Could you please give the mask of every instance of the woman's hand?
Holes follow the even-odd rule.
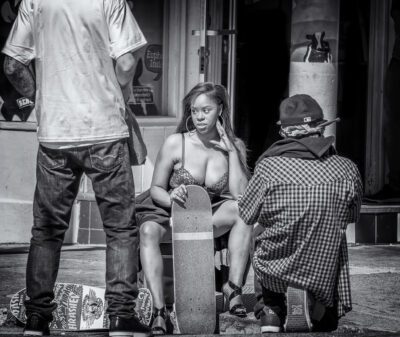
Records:
[[[176,202],[182,204],[184,204],[186,201],[188,193],[187,192],[186,186],[183,184],[181,184],[181,185],[172,190],[169,195],[170,195],[171,204],[172,206],[172,202]]]
[[[225,131],[219,120],[217,120],[216,127],[220,137],[220,141],[213,141],[215,140],[210,141],[216,148],[221,149],[221,150],[226,152],[230,152],[234,150],[234,147],[231,142],[227,136]]]

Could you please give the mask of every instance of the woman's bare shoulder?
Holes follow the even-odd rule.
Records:
[[[176,133],[168,136],[165,140],[163,146],[163,148],[165,148],[169,150],[172,150],[182,146],[182,134],[180,133]]]
[[[182,143],[182,134],[180,133],[172,133],[174,134],[170,135],[166,138],[165,139],[164,144],[166,144],[169,146],[174,146],[181,145]]]

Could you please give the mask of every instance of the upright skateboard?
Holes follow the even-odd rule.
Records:
[[[108,315],[106,314],[105,289],[101,288],[78,284],[62,283],[56,283],[54,289],[55,296],[54,300],[57,304],[57,308],[53,313],[53,320],[50,325],[50,329],[71,331],[92,330],[99,330],[108,329],[109,325]],[[135,310],[141,322],[148,325],[150,322],[152,311],[152,297],[150,291],[146,288],[140,288],[138,297],[136,303]],[[26,289],[22,289],[12,296],[10,303],[11,314],[16,317],[16,319],[22,323],[26,323],[26,319],[24,302],[26,298]]]
[[[179,332],[183,334],[213,334],[217,325],[216,306],[214,260],[214,246],[211,204],[208,194],[202,187],[194,185],[187,185],[188,198],[184,205],[173,203],[172,208],[172,233],[174,286],[176,319]]]

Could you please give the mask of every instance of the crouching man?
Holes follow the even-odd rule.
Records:
[[[242,218],[249,226],[258,222],[265,229],[256,237],[253,264],[256,276],[262,287],[262,297],[256,307],[255,314],[260,319],[262,332],[296,331],[331,331],[337,328],[339,318],[352,309],[351,298],[346,233],[347,224],[358,221],[362,195],[362,184],[359,172],[355,164],[348,159],[337,155],[333,145],[335,137],[324,137],[324,127],[338,120],[327,121],[323,119],[323,111],[316,101],[308,95],[295,95],[284,100],[280,106],[280,133],[284,139],[273,144],[258,160],[253,177],[239,203],[239,210]]]

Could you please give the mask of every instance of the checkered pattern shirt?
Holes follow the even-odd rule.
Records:
[[[253,263],[255,272],[264,287],[276,292],[285,292],[288,284],[308,289],[320,303],[332,307],[337,300],[339,317],[351,309],[351,298],[346,233],[347,224],[358,221],[362,195],[362,183],[358,169],[351,160],[335,155],[318,160],[310,160],[282,157],[266,157],[258,164],[246,190],[239,202],[239,211],[242,218],[249,226],[257,222],[266,229],[257,237]]]

